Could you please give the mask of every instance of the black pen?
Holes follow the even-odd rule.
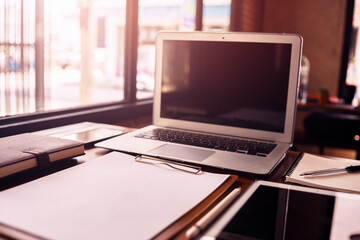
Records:
[[[309,171],[301,173],[300,176],[304,176],[319,175],[330,174],[334,173],[343,172],[344,171],[349,173],[353,172],[360,171],[360,165],[350,165],[350,166],[335,168],[321,170],[313,171]]]

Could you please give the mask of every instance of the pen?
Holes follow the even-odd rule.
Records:
[[[342,172],[344,171],[347,172],[351,173],[352,172],[360,171],[360,165],[354,165],[356,166],[350,165],[350,166],[335,168],[321,170],[313,171],[309,171],[301,173],[300,176],[320,175],[327,174]]]
[[[202,232],[209,224],[211,222],[240,194],[241,190],[240,188],[236,188],[229,194],[219,203],[212,209],[202,218],[193,226],[186,232],[186,236],[188,239],[192,239]]]

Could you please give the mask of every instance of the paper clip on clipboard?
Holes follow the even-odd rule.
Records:
[[[175,162],[169,161],[162,159],[152,157],[143,155],[139,155],[135,157],[135,161],[148,164],[155,164],[153,165],[162,164],[168,166],[174,169],[190,173],[195,174],[200,174],[201,172],[201,167],[194,166],[186,164]]]

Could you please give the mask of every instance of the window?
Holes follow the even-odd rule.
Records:
[[[359,35],[360,19],[360,1],[356,0],[355,2],[352,22],[352,26],[350,42],[349,56],[347,73],[346,82],[349,85],[355,85],[360,86],[360,39]]]
[[[154,84],[155,38],[158,31],[165,30],[228,30],[230,15],[230,0],[80,0],[76,1],[72,0],[5,0],[0,3],[0,129],[8,129],[9,133],[2,131],[1,135],[24,131],[30,131],[72,122],[85,121],[95,121],[108,122],[143,114],[150,114]],[[203,7],[202,11],[196,11],[197,6]],[[199,15],[203,21],[198,21]]]
[[[204,0],[203,3],[203,30],[208,31],[227,31],[229,30],[230,20],[230,9],[231,1],[229,0]]]
[[[45,61],[50,64],[47,69],[48,73],[47,81],[49,85],[45,103],[46,110],[68,107],[86,106],[92,104],[106,103],[124,100],[124,68],[125,14],[126,0],[112,1],[77,1],[69,0],[61,1],[51,0],[49,8],[50,12],[45,23],[49,23],[49,43],[47,44],[49,48],[49,58]]]
[[[2,96],[4,100],[0,110],[1,116],[69,108],[116,101],[120,101],[124,99],[123,89],[124,49],[125,9],[126,1],[80,1],[66,0],[62,1],[50,0],[48,1],[5,1],[5,29],[3,51],[2,64],[9,62],[8,71],[2,77],[7,85],[3,87]],[[35,56],[44,56],[38,60],[42,68],[35,68]],[[23,14],[23,19],[19,19],[16,14],[27,8],[27,12]],[[35,13],[35,5],[37,10],[43,7],[44,11]],[[36,32],[38,48],[35,44],[34,32]],[[30,18],[30,23],[24,20]],[[18,91],[25,92],[19,95]],[[39,27],[35,29],[37,23]]]
[[[342,98],[347,98],[349,93],[347,86],[355,86],[356,90],[354,98],[352,104],[358,106],[360,102],[360,35],[359,31],[360,25],[360,0],[349,0],[347,8],[347,22],[345,32],[342,69],[341,74],[339,90],[339,96]]]
[[[18,1],[4,1],[0,2],[0,60],[0,116],[25,112],[29,112],[36,107],[34,103],[35,102],[28,100],[35,97],[35,89],[31,86],[35,85],[35,0],[29,0],[21,3]]]
[[[137,89],[137,98],[141,99],[144,98],[152,97],[152,93],[154,89],[155,51],[155,39],[158,31],[165,30],[183,30],[191,31],[195,29],[195,15],[196,1],[192,0],[182,0],[184,1],[174,0],[157,1],[147,0],[139,0],[139,30],[137,72],[137,81],[136,85]]]

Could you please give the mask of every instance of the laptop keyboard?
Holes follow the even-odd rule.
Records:
[[[261,142],[231,138],[204,134],[194,133],[174,130],[157,128],[137,135],[135,137],[143,138],[147,139],[158,140],[167,142],[171,142],[188,145],[220,150],[245,154],[256,155],[265,157],[267,155],[276,147],[276,144],[272,143]]]

